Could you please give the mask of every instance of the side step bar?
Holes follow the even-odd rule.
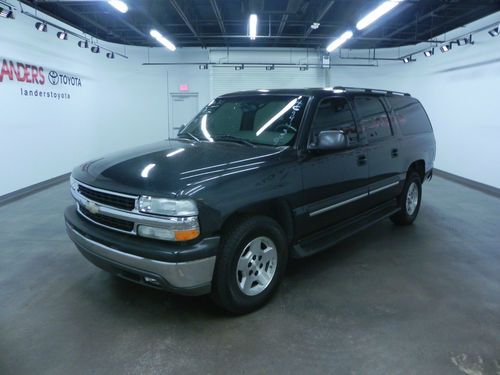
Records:
[[[292,256],[295,258],[303,258],[328,249],[344,239],[396,213],[400,210],[395,199],[376,207],[355,217],[346,220],[342,222],[305,238],[293,246]]]

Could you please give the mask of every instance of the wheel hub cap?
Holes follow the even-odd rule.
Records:
[[[257,237],[245,246],[239,258],[236,273],[237,283],[240,289],[245,295],[252,296],[259,294],[267,288],[273,279],[276,271],[277,259],[277,253],[275,244],[269,237]]]
[[[414,182],[409,186],[406,199],[406,209],[407,213],[411,216],[415,211],[418,204],[419,198],[419,193],[417,185]]]

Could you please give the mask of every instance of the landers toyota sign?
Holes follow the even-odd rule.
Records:
[[[3,59],[0,74],[0,87],[9,82],[23,85],[19,89],[20,95],[24,97],[34,97],[59,100],[67,100],[71,99],[71,94],[66,90],[72,88],[82,88],[82,81],[80,77],[74,75],[47,69],[42,66],[13,61],[8,59]]]

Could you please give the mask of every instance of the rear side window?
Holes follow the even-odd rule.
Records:
[[[357,142],[358,139],[356,127],[352,112],[346,99],[344,98],[328,98],[322,100],[319,105],[316,114],[312,127],[313,137],[316,137],[321,131],[330,130],[342,130],[349,140],[350,144]]]
[[[430,132],[432,131],[431,123],[423,107],[419,101],[410,97],[393,96],[387,98],[393,110],[401,130],[404,135],[409,135]]]
[[[387,113],[380,100],[375,97],[356,97],[355,100],[356,109],[360,118],[360,124],[366,133],[368,138],[368,142],[372,142],[392,136],[392,131]]]

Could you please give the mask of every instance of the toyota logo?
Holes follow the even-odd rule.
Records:
[[[48,76],[49,82],[53,85],[57,85],[59,82],[59,77],[58,73],[54,71],[50,71]]]

